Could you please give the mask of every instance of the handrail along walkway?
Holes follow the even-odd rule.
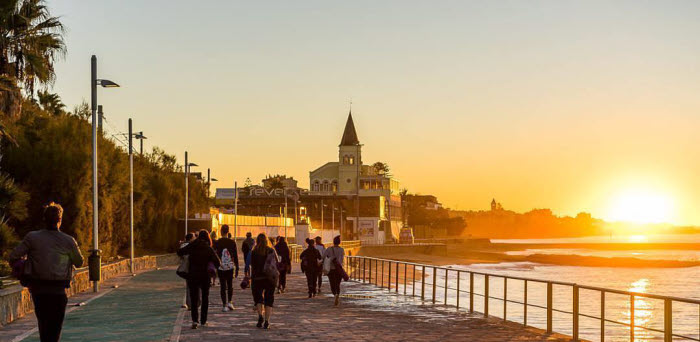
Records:
[[[448,305],[448,290],[456,291],[456,308],[460,309],[460,298],[462,293],[469,293],[469,312],[474,312],[474,296],[483,298],[484,316],[489,317],[489,299],[499,300],[503,302],[503,319],[507,320],[506,304],[510,303],[523,305],[523,325],[527,326],[527,307],[546,309],[546,333],[553,333],[552,320],[554,312],[572,315],[572,336],[574,341],[579,341],[579,318],[583,317],[600,320],[600,341],[605,341],[605,322],[630,327],[630,341],[635,341],[635,328],[662,333],[666,342],[671,342],[675,337],[691,341],[700,341],[700,337],[685,336],[673,333],[673,308],[675,303],[696,304],[700,310],[700,300],[628,291],[584,285],[568,282],[538,279],[451,268],[432,265],[362,256],[346,256],[346,264],[350,278],[355,281],[372,284],[399,293],[401,289],[404,295],[418,296],[423,300],[427,300]],[[637,297],[661,300],[664,302],[663,330],[634,324],[634,304]],[[630,305],[630,323],[605,318],[605,302],[606,294],[629,295]],[[600,317],[579,312],[579,290],[595,291],[600,293]],[[572,311],[556,309],[553,304],[553,289],[554,285],[570,287],[572,291]],[[537,283],[546,284],[546,306],[528,303],[528,283]],[[523,280],[523,302],[508,298],[508,280]],[[491,278],[503,278],[503,290],[502,297],[492,296],[489,292],[489,282]],[[474,293],[474,275],[484,276],[484,293]],[[432,270],[432,282],[426,299],[426,269]],[[461,282],[462,274],[469,275],[468,291],[463,290]],[[437,272],[444,272],[445,280],[443,285],[437,285]],[[436,296],[436,288],[444,288],[444,298],[440,301]],[[456,284],[450,282],[449,274],[456,274]],[[407,289],[409,274],[412,274],[410,294]],[[421,283],[419,295],[416,292],[416,281]],[[403,285],[399,281],[399,273],[403,269]],[[420,279],[416,279],[416,269],[422,273]],[[385,279],[389,280],[385,287]],[[698,329],[700,335],[700,321]]]

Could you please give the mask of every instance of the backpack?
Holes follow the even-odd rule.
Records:
[[[225,271],[233,270],[234,266],[229,250],[225,247],[222,252],[221,261],[221,263],[218,270]]]
[[[267,256],[263,269],[263,273],[267,279],[271,281],[276,288],[279,280],[280,273],[277,267],[278,260],[277,259],[277,254],[273,249]]]
[[[329,256],[325,258],[323,262],[323,267],[322,269],[323,275],[328,275],[331,269],[332,260],[333,259]]]
[[[176,270],[176,274],[182,278],[186,279],[188,278],[189,264],[189,260],[188,255],[185,255],[185,256],[181,258],[181,260],[180,264]]]

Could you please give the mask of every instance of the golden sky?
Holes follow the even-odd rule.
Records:
[[[100,76],[123,84],[121,89],[100,90],[99,99],[104,106],[110,134],[125,131],[128,117],[148,138],[146,148],[156,145],[182,158],[186,148],[195,163],[210,168],[222,187],[250,178],[256,183],[268,173],[287,173],[307,187],[309,171],[335,158],[351,98],[359,139],[364,145],[364,162],[385,161],[408,191],[436,195],[448,208],[486,209],[494,197],[508,209],[550,208],[559,215],[574,215],[581,210],[606,219],[635,219],[700,225],[700,114],[700,3],[693,1],[655,2],[623,1],[537,1],[351,2],[272,2],[249,4],[213,1],[195,5],[184,1],[48,1],[67,27],[68,55],[57,67],[58,79],[54,88],[70,107],[89,98],[89,55],[98,54]]]

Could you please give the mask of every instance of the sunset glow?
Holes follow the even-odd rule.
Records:
[[[644,190],[629,190],[621,193],[614,198],[607,218],[612,221],[619,221],[635,223],[669,223],[673,221],[674,202],[670,197],[663,194]]]

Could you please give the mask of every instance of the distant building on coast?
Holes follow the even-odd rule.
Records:
[[[491,204],[491,211],[498,211],[503,210],[501,203],[496,202],[495,198],[493,198]]]
[[[372,165],[364,164],[362,158],[362,146],[359,141],[351,113],[349,113],[339,147],[338,161],[329,162],[310,172],[310,186],[309,195],[317,199],[323,199],[325,203],[334,203],[346,210],[345,217],[353,224],[349,228],[353,237],[365,241],[373,243],[381,243],[393,239],[397,239],[401,225],[401,198],[399,194],[399,181],[395,179],[385,172],[378,170]]]
[[[286,217],[296,219],[296,223],[309,224],[315,229],[320,229],[324,238],[339,234],[345,239],[358,239],[375,245],[398,239],[399,232],[401,227],[402,207],[398,181],[385,171],[362,163],[361,146],[351,113],[348,116],[339,147],[338,161],[328,162],[309,173],[310,189],[299,188],[295,179],[284,175],[270,175],[262,180],[262,185],[251,185],[238,188],[238,215],[260,215],[270,217],[274,216],[283,218],[286,210]],[[218,188],[216,192],[216,205],[229,214],[234,206],[236,194],[233,188]]]

